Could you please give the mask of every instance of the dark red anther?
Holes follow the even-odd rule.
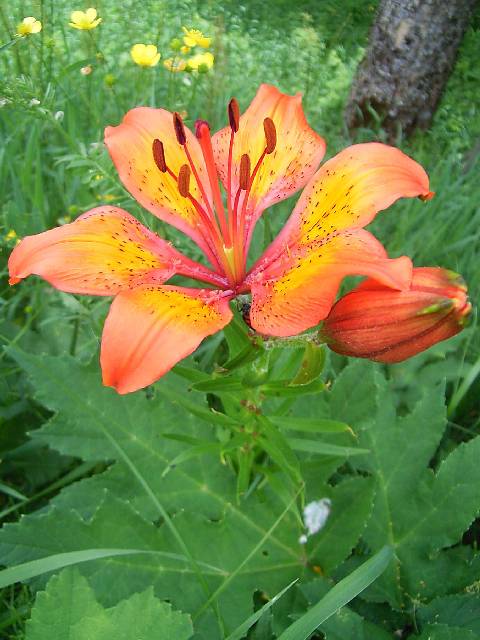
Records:
[[[239,181],[239,185],[241,190],[247,190],[249,186],[251,168],[251,164],[250,157],[246,154],[242,154],[240,164]]]
[[[229,123],[232,130],[235,134],[239,128],[239,124],[240,114],[238,101],[233,97],[228,104],[228,113]]]
[[[186,145],[186,136],[184,124],[182,118],[178,112],[173,112],[173,120],[174,128],[178,143],[181,145]]]
[[[188,197],[189,193],[190,175],[190,170],[189,165],[185,164],[180,167],[178,178],[178,189],[180,194],[184,197]]]
[[[152,147],[154,161],[159,170],[164,173],[167,171],[167,167],[163,143],[158,139],[154,139]]]
[[[275,124],[271,118],[268,117],[263,120],[264,131],[266,140],[266,153],[270,154],[275,150],[277,140]]]

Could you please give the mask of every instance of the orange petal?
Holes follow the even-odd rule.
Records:
[[[265,148],[266,142],[263,123],[265,118],[271,118],[275,124],[277,141],[275,150],[264,159],[253,184],[247,211],[248,220],[246,226],[247,238],[251,234],[254,224],[265,208],[290,196],[305,186],[317,168],[325,152],[325,141],[308,126],[301,104],[301,95],[291,96],[282,93],[272,85],[262,84],[252,102],[240,119],[239,130],[235,135],[233,151],[232,182],[232,194],[236,193],[239,185],[241,156],[247,154],[250,158],[252,170]],[[214,135],[212,140],[217,167],[223,184],[227,188],[227,170],[231,128],[226,127]]]
[[[181,166],[189,163],[183,148],[178,142],[174,131],[173,114],[165,110],[145,107],[138,107],[127,112],[121,124],[115,127],[107,127],[105,131],[105,142],[122,182],[135,199],[153,214],[190,236],[203,249],[205,244],[197,226],[199,221],[197,212],[191,202],[179,194],[177,182],[168,172],[162,173],[155,163],[152,150],[154,140],[159,139],[163,144],[167,166],[177,177]],[[209,199],[211,198],[207,174],[201,150],[195,136],[185,127],[188,148]],[[190,193],[200,202],[204,204],[202,196],[194,179],[190,180]]]
[[[342,279],[348,275],[367,275],[390,287],[401,289],[410,286],[412,266],[408,257],[389,260],[383,247],[368,231],[357,230],[350,232],[345,232],[325,242],[305,247],[297,247],[294,252],[286,252],[263,271],[258,271],[247,279],[251,284],[252,298],[250,317],[253,328],[266,335],[281,336],[295,335],[316,325],[327,316],[333,304]]]
[[[32,274],[41,276],[56,288],[66,292],[99,295],[112,295],[146,280],[162,283],[177,271],[180,264],[191,263],[165,241],[142,225],[132,216],[125,211],[116,207],[102,206],[89,211],[73,222],[36,235],[24,238],[14,249],[9,260],[10,284],[14,284]]]
[[[166,373],[179,361],[194,351],[205,337],[222,329],[232,319],[227,297],[219,292],[178,287],[143,285],[133,290],[120,293],[114,300],[105,323],[102,340],[101,359],[104,385],[113,387],[121,394],[132,392],[153,383]]]
[[[342,230],[361,228],[370,223],[378,212],[388,207],[401,197],[429,196],[429,178],[421,166],[398,149],[390,146],[378,143],[367,143],[350,146],[324,164],[311,180],[302,194],[290,218],[272,247],[267,250],[271,253],[286,244],[316,242]]]

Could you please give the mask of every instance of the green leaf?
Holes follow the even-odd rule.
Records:
[[[311,536],[307,544],[311,561],[320,568],[323,574],[330,574],[344,559],[348,557],[363,533],[371,513],[375,492],[375,483],[372,478],[358,477],[349,477],[333,487],[326,485],[315,490],[314,496],[309,488],[308,500],[328,497],[331,501],[331,510],[326,523],[319,533]]]
[[[322,418],[313,419],[289,416],[274,416],[268,416],[269,420],[281,429],[304,432],[327,433],[336,433],[348,431],[352,432],[348,424],[334,420]]]
[[[155,598],[151,587],[141,593],[136,594],[110,608],[104,608],[96,599],[94,593],[87,580],[75,570],[67,569],[57,576],[52,577],[47,586],[45,591],[38,594],[30,619],[27,623],[25,640],[49,640],[53,638],[75,640],[131,640],[139,638],[143,640],[188,640],[194,634],[189,616],[172,610],[171,606]]]
[[[303,395],[309,395],[318,393],[324,391],[325,387],[324,382],[317,380],[315,380],[303,385],[294,385],[288,380],[280,380],[267,383],[261,386],[262,390],[267,396],[282,397],[297,397]]]
[[[311,342],[307,342],[305,346],[305,352],[297,374],[291,382],[292,385],[304,385],[316,380],[321,373],[324,367],[326,355],[326,349],[324,345],[317,345]]]
[[[480,635],[480,593],[467,593],[465,594],[452,595],[436,598],[426,605],[420,608],[416,613],[417,618],[421,625],[427,625],[428,623],[445,624],[470,630]]]
[[[322,599],[289,627],[280,635],[278,640],[305,640],[326,620],[371,584],[387,567],[393,556],[393,550],[389,547],[384,547],[383,549],[348,576],[335,585]]]
[[[55,358],[28,354],[16,349],[13,353],[34,384],[37,401],[56,414],[43,428],[34,432],[32,438],[61,452],[91,461],[108,461],[107,470],[63,489],[50,508],[23,517],[18,524],[7,524],[0,533],[0,558],[9,567],[63,553],[82,551],[94,548],[143,549],[152,553],[99,559],[79,565],[80,572],[89,579],[99,602],[107,607],[152,585],[156,596],[195,616],[195,632],[209,640],[222,640],[253,614],[253,595],[257,590],[273,596],[296,578],[315,575],[309,567],[319,564],[331,569],[350,553],[362,532],[370,512],[372,485],[368,478],[356,478],[329,488],[325,481],[335,467],[316,456],[308,494],[310,500],[329,495],[332,500],[332,515],[323,530],[311,537],[307,545],[298,544],[303,528],[290,482],[272,465],[266,469],[285,481],[286,492],[279,497],[268,484],[249,492],[238,502],[237,479],[229,467],[218,462],[218,453],[199,455],[186,460],[162,477],[172,460],[195,445],[211,441],[216,426],[194,416],[175,397],[181,393],[208,411],[203,397],[185,393],[186,382],[171,374],[155,385],[153,394],[138,393],[121,396],[101,385],[97,362],[87,367],[68,357]],[[298,462],[282,434],[267,420],[258,433],[269,445],[279,467],[286,464],[299,487],[300,481]],[[312,396],[308,404],[315,406],[320,400]],[[322,536],[336,542],[321,544]],[[346,436],[341,433],[321,436]]]
[[[219,376],[221,377],[211,378],[205,381],[195,382],[191,387],[192,389],[198,391],[218,393],[227,392],[236,392],[244,390],[244,386],[238,378],[233,376],[228,377],[226,376]]]
[[[20,500],[25,500],[29,499],[26,496],[15,489],[6,484],[2,482],[0,482],[0,492],[1,492],[14,498]]]
[[[363,449],[351,447],[346,447],[334,445],[315,440],[292,438],[286,438],[287,442],[293,450],[308,452],[314,454],[320,454],[330,456],[346,456],[364,455],[369,453],[369,449]]]
[[[369,622],[347,607],[344,607],[328,619],[320,628],[325,635],[327,640],[392,640],[392,636],[381,628]]]
[[[441,624],[433,624],[426,627],[418,638],[418,640],[480,640],[480,636],[476,633],[464,629],[460,627],[452,627]]]
[[[89,460],[107,459],[114,462],[105,473],[76,484],[63,491],[48,512],[26,516],[19,524],[7,525],[0,534],[0,552],[3,562],[9,566],[62,553],[94,548],[145,548],[188,556],[179,539],[194,560],[205,584],[200,584],[191,562],[166,561],[152,555],[147,562],[139,556],[107,559],[81,565],[81,573],[90,577],[97,596],[105,605],[152,585],[157,595],[195,614],[214,592],[219,594],[212,604],[220,607],[225,629],[220,629],[210,608],[196,618],[196,628],[212,640],[220,638],[243,622],[252,612],[254,590],[277,593],[306,570],[303,550],[298,543],[301,530],[294,508],[285,512],[285,505],[269,490],[252,495],[238,506],[235,475],[215,458],[207,455],[185,461],[162,478],[162,472],[174,458],[191,445],[162,437],[162,433],[177,433],[197,440],[208,440],[213,435],[205,423],[196,420],[177,403],[173,404],[162,394],[162,387],[184,388],[185,383],[169,376],[157,386],[153,399],[142,393],[120,396],[101,386],[97,364],[87,368],[70,358],[54,358],[33,356],[16,350],[14,355],[31,376],[37,391],[37,399],[57,414],[35,437],[60,451],[70,452]],[[167,527],[163,514],[169,516],[175,528]],[[236,577],[224,587],[231,574]]]
[[[265,450],[276,464],[283,470],[289,474],[294,482],[302,482],[299,463],[297,458],[286,438],[270,423],[268,419],[263,416],[256,416],[261,430],[261,434],[259,440]]]
[[[365,541],[373,552],[388,543],[395,551],[395,560],[381,578],[363,596],[378,602],[387,600],[395,608],[401,608],[411,599],[423,601],[452,589],[465,587],[476,579],[480,564],[480,558],[471,548],[457,544],[478,513],[480,501],[480,437],[459,445],[441,462],[436,471],[429,468],[446,427],[443,385],[424,389],[421,398],[408,414],[397,416],[391,387],[378,372],[372,377],[371,366],[356,364],[348,367],[337,380],[328,398],[332,417],[339,416],[356,430],[359,446],[370,450],[369,455],[352,457],[349,462],[363,473],[368,472],[376,478],[377,488],[372,515],[365,533]],[[356,384],[367,398],[362,409],[348,398],[356,399]],[[366,386],[369,379],[370,389]]]

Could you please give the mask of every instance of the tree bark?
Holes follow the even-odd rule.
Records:
[[[377,16],[371,30],[368,48],[355,77],[345,112],[345,121],[350,130],[379,121],[390,139],[394,139],[401,133],[408,136],[416,129],[425,129],[429,127],[449,76],[454,66],[459,46],[467,27],[477,0],[381,0]]]

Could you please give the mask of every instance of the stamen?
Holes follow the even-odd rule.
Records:
[[[167,167],[163,143],[158,139],[154,139],[152,147],[154,161],[159,170],[164,173],[167,172]]]
[[[186,144],[186,136],[185,129],[182,118],[178,112],[173,112],[173,120],[174,128],[178,143],[182,146]]]
[[[233,133],[237,132],[239,128],[239,120],[240,118],[239,105],[236,99],[232,98],[229,103],[228,108],[228,113],[229,123]]]
[[[178,176],[178,188],[180,195],[186,198],[189,196],[190,173],[190,168],[187,164],[183,164],[180,168]]]
[[[277,138],[275,124],[271,118],[268,117],[263,120],[264,131],[266,140],[266,153],[271,154],[274,150],[276,146]]]
[[[250,158],[247,154],[243,154],[241,158],[240,165],[239,185],[241,189],[246,191],[248,189],[249,185],[250,178],[251,164]]]
[[[186,196],[182,193],[182,197],[187,197],[194,207],[203,225],[198,225],[198,229],[206,245],[204,249],[208,258],[214,267],[221,273],[223,269],[218,256],[222,254],[218,252],[218,247],[222,245],[220,233],[215,219],[212,220],[200,203],[188,192]],[[167,172],[176,183],[179,190],[178,183],[181,175],[176,176],[172,170],[167,166]],[[185,145],[184,149],[187,153],[187,146]],[[185,176],[181,179],[185,182]],[[183,172],[186,173],[182,166]]]

